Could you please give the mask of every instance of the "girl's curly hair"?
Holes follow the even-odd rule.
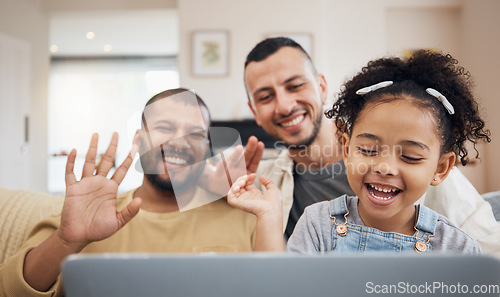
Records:
[[[463,67],[457,65],[458,61],[451,56],[427,50],[418,50],[408,59],[402,59],[395,57],[382,58],[370,61],[360,72],[342,86],[338,99],[333,105],[331,109],[325,112],[327,117],[336,119],[336,126],[340,132],[351,134],[353,126],[356,122],[360,113],[367,103],[385,102],[393,100],[397,100],[403,96],[413,98],[416,104],[429,109],[436,119],[438,134],[442,137],[441,153],[453,151],[459,158],[463,166],[469,162],[466,142],[470,141],[473,145],[477,158],[479,153],[475,145],[479,142],[490,142],[490,131],[485,128],[485,123],[479,115],[478,106],[471,92],[472,82],[470,75]],[[443,94],[455,109],[455,114],[450,115],[441,103],[434,97],[426,93],[426,88],[433,88]],[[384,81],[394,81],[392,85],[371,92],[362,96],[356,94],[356,91],[364,87],[373,85]]]

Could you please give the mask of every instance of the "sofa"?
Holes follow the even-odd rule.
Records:
[[[0,263],[2,263],[9,257],[15,254],[19,249],[28,236],[33,227],[40,221],[50,215],[58,214],[62,208],[64,200],[64,196],[55,196],[39,192],[23,190],[11,190],[0,187]],[[483,196],[491,205],[496,219],[500,222],[500,191],[484,194]]]
[[[494,191],[496,192],[491,192],[483,194],[482,196],[485,200],[485,201],[489,202],[492,208],[494,214],[497,221],[500,221],[500,191]]]
[[[40,192],[21,190],[11,190],[0,187],[0,263],[2,263],[9,257],[15,254],[19,249],[28,236],[32,228],[40,221],[48,216],[59,213],[62,208],[64,200],[64,196],[55,196]]]

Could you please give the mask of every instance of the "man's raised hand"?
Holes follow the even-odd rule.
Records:
[[[245,150],[244,154],[246,163],[247,173],[248,174],[256,173],[259,164],[262,158],[264,151],[265,146],[263,142],[259,141],[256,136],[251,136],[248,140]]]
[[[109,237],[115,233],[128,222],[138,213],[141,202],[141,198],[135,198],[122,210],[117,210],[116,201],[118,188],[133,161],[136,152],[135,147],[123,162],[116,170],[111,178],[106,177],[113,166],[118,142],[118,134],[114,133],[110,144],[96,169],[95,165],[97,152],[98,134],[93,135],[86,157],[81,179],[77,181],[74,172],[74,164],[76,156],[76,150],[72,150],[68,157],[65,176],[66,184],[66,196],[62,212],[60,228],[57,230],[59,238],[68,245],[78,246],[82,248],[93,241],[98,241]]]

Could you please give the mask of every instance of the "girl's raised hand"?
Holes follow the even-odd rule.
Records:
[[[265,192],[260,191],[253,183],[256,177],[255,173],[243,176],[237,179],[233,184],[227,195],[227,199],[229,204],[250,213],[254,214],[258,217],[267,216],[282,217],[282,200],[280,191],[276,186],[269,178],[262,176],[260,178],[261,183],[265,186],[266,190]]]
[[[227,199],[229,204],[245,211],[253,214],[257,216],[256,233],[254,251],[275,252],[284,251],[283,232],[283,210],[281,194],[278,188],[269,178],[262,176],[260,178],[261,183],[265,186],[266,190],[265,192],[260,191],[253,183],[256,177],[255,173],[243,176],[237,179],[228,192]]]

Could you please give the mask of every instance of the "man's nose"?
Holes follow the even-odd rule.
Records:
[[[289,115],[293,109],[294,109],[297,104],[295,96],[285,91],[281,91],[276,93],[276,107],[275,111],[277,114],[284,115]]]
[[[188,141],[188,135],[186,134],[181,133],[177,133],[173,136],[175,137],[169,141],[168,140],[168,145],[176,149],[185,149],[190,147],[190,145]]]

